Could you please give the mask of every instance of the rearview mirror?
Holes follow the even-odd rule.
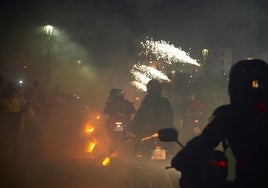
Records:
[[[167,142],[177,142],[178,140],[178,133],[176,129],[172,128],[166,128],[158,130],[158,138],[160,141]]]

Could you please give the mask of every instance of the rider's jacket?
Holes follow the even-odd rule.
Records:
[[[173,110],[171,106],[170,102],[167,98],[163,97],[160,95],[151,95],[147,94],[143,100],[134,117],[131,129],[131,131],[139,135],[148,135],[161,128],[167,127],[171,127],[173,126],[174,116]]]
[[[108,115],[107,121],[106,122],[106,126],[109,126],[110,123],[118,121],[122,121],[127,124],[131,121],[131,115],[133,112],[134,114],[136,110],[132,103],[130,101],[123,98],[119,98],[119,97],[117,98],[113,98],[112,100],[108,100],[105,105],[104,110],[104,114]]]
[[[193,166],[202,160],[207,158],[210,152],[222,142],[227,162],[227,171],[228,173],[226,179],[227,184],[236,187],[268,187],[268,140],[267,142],[268,134],[268,103],[261,103],[243,104],[234,104],[224,105],[217,108],[212,115],[210,121],[203,131],[201,135],[197,136],[187,143],[186,147],[179,152],[177,154],[172,160],[171,165],[176,168],[176,170],[182,171],[190,166]]]

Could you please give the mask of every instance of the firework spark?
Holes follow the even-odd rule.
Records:
[[[170,81],[168,77],[165,74],[158,70],[152,67],[144,65],[142,65],[138,63],[139,64],[135,64],[130,71],[135,80],[136,81],[131,82],[131,86],[132,85],[139,89],[139,90],[146,91],[146,84],[152,79],[156,79],[160,81]]]
[[[173,44],[170,44],[164,41],[165,40],[155,41],[151,39],[152,40],[146,40],[145,42],[141,42],[141,44],[145,50],[145,51],[141,52],[143,53],[147,56],[151,56],[151,55],[155,56],[156,60],[160,60],[164,61],[168,64],[171,64],[175,62],[179,62],[192,64],[198,66],[200,66],[200,64],[194,59],[190,57],[188,53],[184,51],[180,48],[175,47]]]
[[[177,48],[173,45],[166,42],[162,40],[158,41],[155,41],[151,39],[152,40],[145,40],[145,42],[141,42],[142,46],[145,50],[140,53],[143,54],[147,57],[152,58],[154,57],[157,61],[167,63],[165,64],[182,63],[187,64],[191,64],[195,66],[200,66],[200,64],[194,59],[189,56],[189,54],[184,51],[180,48]],[[146,84],[152,79],[156,79],[162,82],[163,81],[170,81],[167,75],[159,70],[151,66],[142,65],[139,63],[134,65],[130,71],[131,74],[134,79],[135,80],[131,82],[131,85],[135,86],[138,90],[146,91]]]

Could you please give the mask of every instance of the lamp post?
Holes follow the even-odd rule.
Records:
[[[202,49],[203,63],[204,64],[206,64],[206,62],[208,54],[208,49]]]
[[[50,79],[50,49],[51,39],[53,35],[53,26],[49,25],[45,25],[47,26],[44,26],[44,30],[46,35],[46,43],[47,41],[46,48],[46,53],[47,57],[46,64],[46,70],[47,82],[49,85]]]
[[[176,71],[174,70],[171,71],[172,75],[172,99],[174,102],[175,96],[175,75]]]

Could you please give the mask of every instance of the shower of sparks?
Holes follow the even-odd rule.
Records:
[[[189,54],[184,51],[180,48],[177,48],[173,45],[166,42],[162,40],[158,41],[154,41],[153,39],[149,40],[148,39],[144,41],[146,42],[141,42],[141,44],[144,50],[140,53],[151,59],[156,59],[160,63],[164,63],[170,65],[176,63],[182,63],[182,67],[185,64],[190,64],[196,66],[200,66],[200,64],[195,59],[191,58]],[[146,91],[146,84],[152,79],[156,79],[160,81],[161,82],[166,81],[170,81],[166,74],[155,68],[151,66],[142,65],[139,63],[134,65],[130,71],[131,74],[134,79],[130,84],[134,86],[139,90]]]
[[[171,64],[175,62],[177,63],[177,62],[193,64],[193,65],[200,66],[200,64],[194,59],[190,57],[188,53],[184,51],[180,48],[175,47],[173,44],[170,44],[166,42],[163,40],[157,41],[153,41],[152,39],[150,40],[146,40],[145,42],[141,42],[141,44],[145,50],[143,53],[147,56],[149,56],[153,55],[156,59],[156,60],[160,60],[164,61],[168,64]]]
[[[156,79],[165,80],[169,80],[169,79],[165,74],[153,67],[139,64],[136,64],[132,67],[135,69],[141,72],[144,72],[149,78],[150,79]],[[147,83],[150,80],[146,80]]]
[[[138,89],[144,91],[146,91],[146,84],[152,79],[156,79],[160,81],[170,81],[168,77],[165,74],[158,70],[152,67],[144,65],[139,64],[135,64],[130,71],[135,80],[131,82],[131,85],[135,86]]]

